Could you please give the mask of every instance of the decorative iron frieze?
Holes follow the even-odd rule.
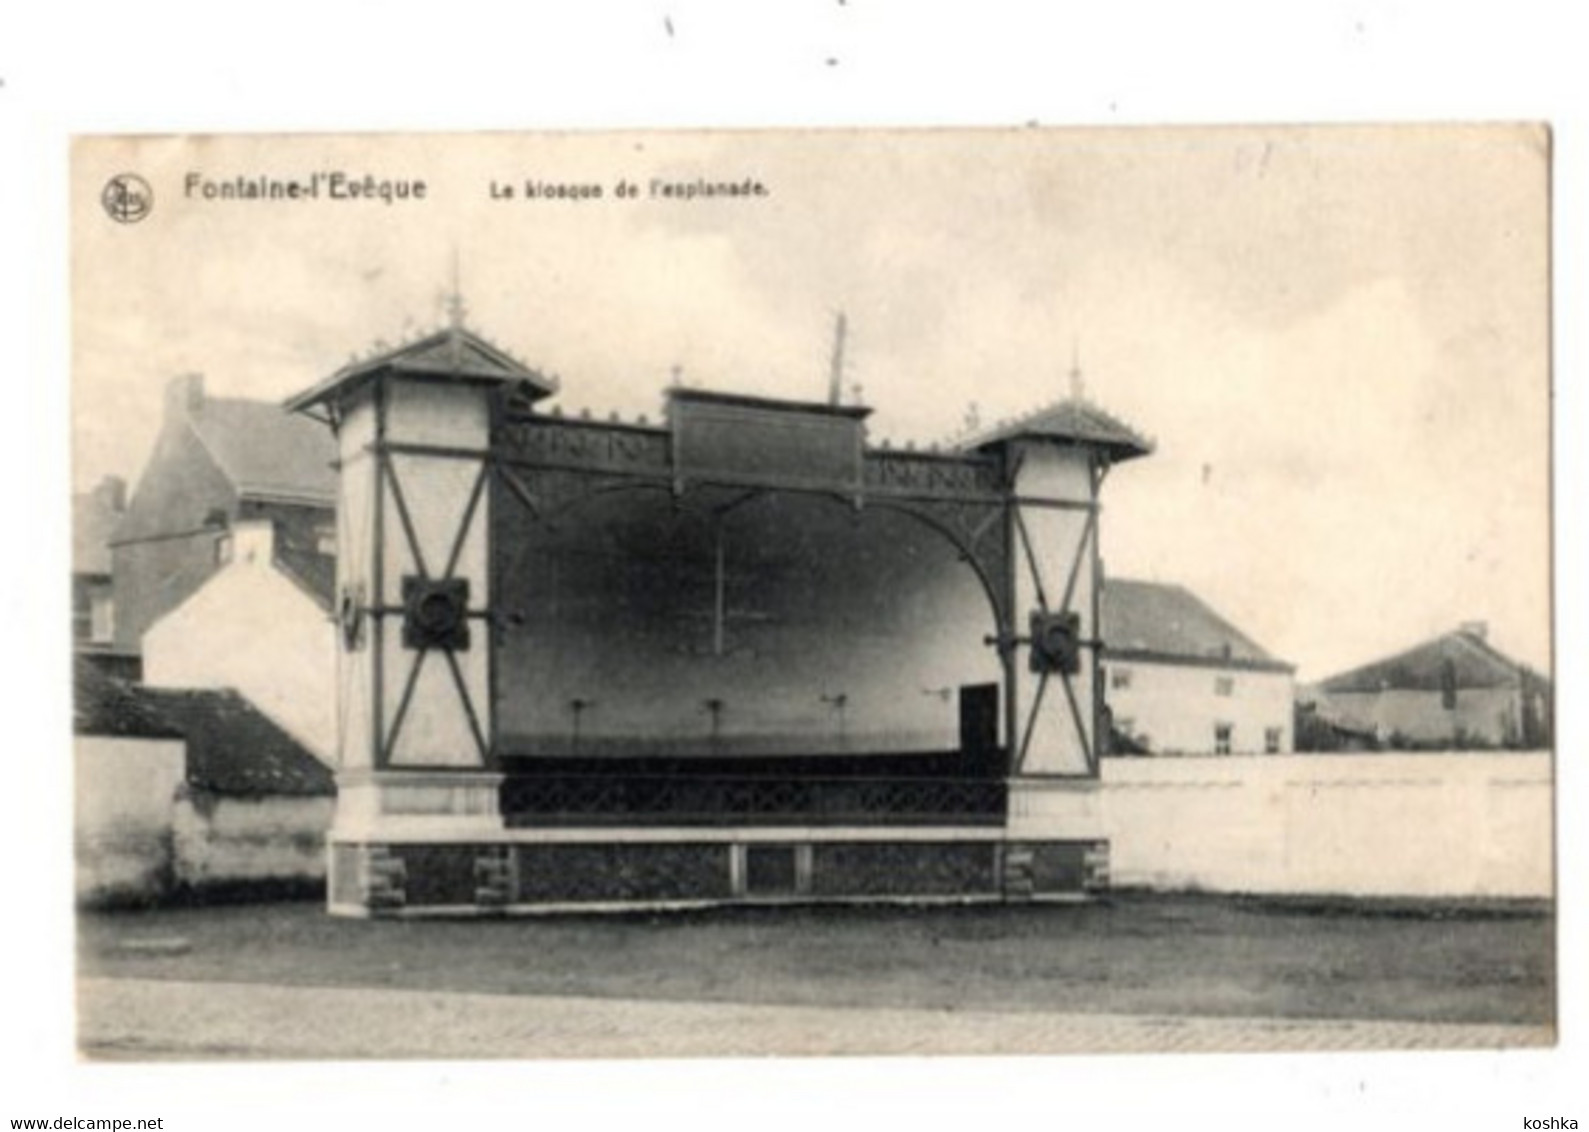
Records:
[[[553,418],[537,418],[532,420],[509,421],[500,427],[495,448],[498,455],[511,462],[671,474],[670,437],[665,431],[641,427],[563,421]]]
[[[586,825],[611,823],[697,825],[732,824],[888,824],[985,824],[1004,820],[1008,790],[1003,780],[987,778],[878,778],[666,775],[653,774],[509,775],[502,788],[502,809],[508,828],[563,824]]]
[[[999,465],[988,459],[890,451],[869,451],[865,457],[864,483],[868,490],[928,495],[944,494],[993,495],[1000,493],[1003,487]]]

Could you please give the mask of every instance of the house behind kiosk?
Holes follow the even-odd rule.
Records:
[[[1489,643],[1486,623],[1475,621],[1388,657],[1331,676],[1317,684],[1314,704],[1323,717],[1345,719],[1372,731],[1378,744],[1394,749],[1509,748],[1542,749],[1551,746],[1550,723],[1553,714],[1551,682],[1542,675],[1502,653]]]
[[[232,560],[232,527],[241,522],[268,523],[272,531],[272,555],[278,568],[314,592],[319,578],[330,576],[335,534],[335,447],[324,430],[269,403],[207,395],[203,375],[191,374],[175,377],[166,388],[163,421],[154,447],[110,538],[115,617],[107,638],[122,652],[138,652],[150,627],[197,592]]]
[[[1114,754],[1279,754],[1293,751],[1294,666],[1273,656],[1189,590],[1179,585],[1111,578],[1103,586],[1102,629],[1105,645],[1105,690],[1115,743]]]

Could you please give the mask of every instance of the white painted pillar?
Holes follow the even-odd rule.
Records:
[[[1103,826],[1096,786],[1100,715],[1099,588],[1096,450],[1083,445],[1036,439],[1011,440],[1010,456],[1018,470],[1015,483],[1017,521],[1012,536],[1012,608],[1015,634],[1022,639],[1032,634],[1032,614],[1045,609],[1052,615],[1074,614],[1079,647],[1075,673],[1049,672],[1046,676],[1032,670],[1033,644],[1025,639],[1015,647],[1010,694],[1014,700],[1015,733],[1012,738],[1009,833],[1013,838],[1102,838]]]

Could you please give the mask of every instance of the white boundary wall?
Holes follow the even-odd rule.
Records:
[[[1106,759],[1102,765],[1101,812],[1110,847],[1112,885],[1238,892],[1402,896],[1546,897],[1552,894],[1552,763],[1550,753],[1462,753],[1446,753]]]
[[[174,884],[200,888],[242,882],[315,882],[325,877],[325,834],[331,822],[334,800],[330,797],[221,798],[194,793],[185,787],[185,746],[181,740],[75,736],[75,892],[80,903],[155,900],[169,894]]]
[[[156,897],[169,882],[171,871],[171,816],[173,801],[183,781],[186,748],[182,740],[82,735],[74,736],[75,850],[75,887],[79,901]]]
[[[178,802],[171,812],[175,882],[196,887],[245,882],[313,882],[322,880],[326,874],[325,835],[331,823],[334,803],[332,797],[196,798],[190,795]]]

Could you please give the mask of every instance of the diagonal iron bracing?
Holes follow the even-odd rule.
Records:
[[[1028,529],[1024,517],[1023,509],[1017,504],[1011,508],[1015,521],[1016,531],[1019,538],[1033,583],[1040,609],[1045,613],[1050,611],[1041,570],[1037,561]]]
[[[1097,510],[1088,510],[1082,533],[1077,542],[1063,597],[1059,607],[1060,612],[1069,611],[1083,563],[1084,556],[1095,534],[1097,519]]]
[[[1073,723],[1089,770],[1095,769],[1093,746],[1088,737],[1071,679],[1064,677],[1062,682]]]
[[[420,672],[429,650],[421,648],[416,654],[407,676],[397,709],[383,744],[382,762],[389,765],[400,733],[412,701]]]
[[[443,578],[451,578],[456,568],[471,527],[475,513],[485,488],[489,472],[488,464],[482,462],[475,480],[451,548],[443,573]]]
[[[1049,674],[1045,672],[1041,675],[1029,709],[1019,749],[1012,768],[1013,773],[1019,774],[1024,767],[1027,751],[1035,730],[1039,712],[1049,683]],[[1069,694],[1068,679],[1063,681]]]
[[[473,705],[472,697],[465,684],[462,673],[452,650],[443,650],[453,682],[462,704],[480,755],[483,762],[489,760],[490,754],[489,745],[485,738]]]
[[[398,476],[387,454],[382,453],[380,462],[386,480],[391,487],[393,499],[417,570],[421,577],[430,577],[415,526]]]

